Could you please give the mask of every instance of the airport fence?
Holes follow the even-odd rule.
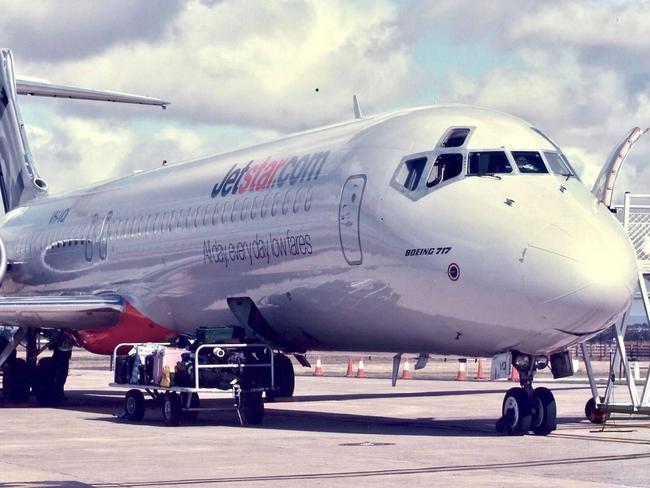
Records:
[[[616,345],[612,343],[587,343],[586,345],[589,356],[592,360],[596,360],[600,361],[609,360],[614,354]],[[636,342],[632,343],[626,343],[626,351],[628,358],[632,361],[650,360],[650,343],[646,342]],[[580,346],[576,346],[572,349],[573,357],[578,358],[582,358],[582,351]]]

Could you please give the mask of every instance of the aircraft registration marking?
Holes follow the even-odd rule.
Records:
[[[70,211],[70,208],[66,208],[64,209],[60,209],[53,212],[49,221],[49,224],[62,223],[64,222]]]

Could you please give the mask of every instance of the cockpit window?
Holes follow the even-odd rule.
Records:
[[[466,139],[470,132],[470,128],[457,128],[451,130],[447,136],[440,145],[447,148],[452,147],[460,147],[464,145]]]
[[[573,173],[566,163],[561,154],[554,152],[544,152],[544,155],[550,167],[551,172],[565,176],[572,176]]]
[[[480,152],[471,152],[469,155],[469,165],[468,175],[476,175],[506,173],[511,173],[513,169],[505,153],[501,151],[484,151]]]
[[[412,159],[403,162],[398,175],[397,176],[397,181],[409,191],[413,191],[417,188],[427,163],[427,157],[420,157]]]
[[[427,187],[432,187],[443,181],[446,181],[457,176],[462,172],[463,164],[463,155],[458,153],[448,153],[439,155],[434,164],[428,178]]]
[[[548,173],[548,171],[539,152],[533,151],[513,151],[512,154],[518,168],[521,173]]]

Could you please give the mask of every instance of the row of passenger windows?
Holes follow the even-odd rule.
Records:
[[[292,189],[285,192],[268,193],[263,196],[247,197],[242,199],[228,200],[176,210],[166,211],[133,217],[117,218],[110,211],[105,218],[96,216],[90,225],[80,226],[76,230],[70,228],[43,234],[38,237],[38,243],[24,241],[21,246],[28,248],[35,244],[41,249],[50,246],[57,248],[80,245],[85,245],[105,239],[123,239],[143,235],[155,234],[212,225],[217,225],[278,216],[311,211],[314,188],[306,187],[296,190]],[[77,238],[69,238],[76,234]]]
[[[574,174],[568,162],[561,153],[550,151],[544,151],[543,154],[537,151],[511,151],[510,154],[519,172],[523,174],[541,174],[550,172],[566,176],[573,176]],[[469,152],[468,156],[467,175],[475,176],[513,173],[513,167],[506,151],[494,151]],[[440,183],[460,175],[463,171],[463,153],[445,153],[437,156],[427,178],[426,185],[429,189]],[[403,185],[407,190],[412,191],[418,188],[428,162],[428,157],[420,156],[405,161],[396,177],[398,183]]]

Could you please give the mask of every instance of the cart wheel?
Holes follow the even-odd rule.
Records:
[[[183,419],[190,421],[196,421],[199,415],[200,411],[183,411],[182,413]],[[191,393],[190,408],[200,408],[200,399],[198,393]],[[181,395],[182,405],[184,409],[187,405],[187,398],[188,392]]]
[[[241,392],[241,416],[244,425],[258,425],[263,421],[264,413],[264,404],[261,393],[257,392]]]
[[[587,402],[585,406],[585,415],[588,420],[595,424],[602,424],[606,422],[610,417],[610,413],[602,410],[596,407],[594,400],[592,396]],[[600,397],[600,403],[604,402],[604,397]]]
[[[143,419],[145,412],[145,399],[143,394],[140,390],[132,389],[125,394],[124,415],[127,420],[138,422]]]
[[[177,426],[180,424],[182,413],[182,404],[179,395],[173,392],[167,392],[164,396],[162,406],[162,413],[165,424],[169,426]]]

